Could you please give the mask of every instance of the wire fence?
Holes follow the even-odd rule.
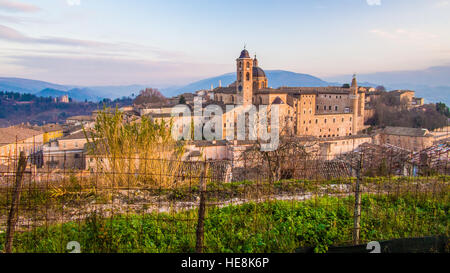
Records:
[[[25,152],[17,151],[15,155],[2,158],[3,165],[0,175],[0,250],[7,252],[38,252],[63,253],[73,251],[100,253],[121,252],[147,252],[151,253],[184,252],[225,252],[243,253],[294,252],[298,249],[307,247],[316,252],[326,252],[330,247],[363,244],[371,241],[443,235],[448,237],[450,200],[449,189],[448,146],[442,146],[439,151],[425,151],[421,154],[409,154],[394,147],[385,146],[362,145],[358,150],[330,159],[300,155],[282,155],[272,160],[248,156],[235,160],[220,160],[174,161],[155,158],[116,158],[106,155],[91,157],[84,155],[77,159],[84,162],[81,167],[75,164],[62,164],[63,168],[47,163],[51,161],[64,162],[69,157],[65,154],[46,158],[37,152],[27,156]],[[116,162],[121,160],[122,164],[118,169]]]

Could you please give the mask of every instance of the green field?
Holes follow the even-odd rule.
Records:
[[[300,246],[313,247],[316,252],[326,252],[329,246],[345,245],[351,243],[353,222],[353,198],[320,197],[307,201],[271,201],[263,203],[250,203],[242,205],[208,209],[205,225],[205,252],[261,253],[274,252],[280,253],[293,252]],[[66,252],[66,244],[70,241],[78,241],[81,245],[81,251],[85,253],[124,252],[144,252],[149,253],[172,252],[195,252],[195,231],[197,220],[197,210],[191,210],[169,214],[122,215],[112,218],[100,218],[93,215],[86,221],[36,228],[28,232],[16,233],[14,244],[14,252],[34,252],[55,253]],[[401,196],[380,195],[376,196],[362,195],[361,242],[399,238],[418,237],[433,235],[448,235],[450,219],[449,192],[435,196],[405,194]],[[0,236],[0,249],[3,249],[4,232]]]

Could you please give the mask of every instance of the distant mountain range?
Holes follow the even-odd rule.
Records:
[[[382,72],[366,74],[358,74],[357,77],[360,82],[374,82],[384,86],[389,90],[400,89],[408,89],[416,91],[416,96],[425,98],[426,102],[444,102],[448,105],[450,105],[450,66],[436,66],[421,70]],[[346,82],[352,75],[343,75],[339,76],[326,78],[327,81],[342,82]]]
[[[56,97],[67,94],[73,99],[81,101],[87,100],[95,102],[104,98],[109,98],[113,99],[125,96],[138,95],[139,91],[147,87],[159,88],[165,96],[173,96],[188,92],[192,92],[213,87],[218,87],[220,82],[222,86],[227,86],[235,81],[236,77],[234,72],[194,82],[184,86],[162,87],[147,85],[105,86],[92,86],[88,87],[52,84],[47,82],[15,78],[0,78],[0,91],[10,91],[35,94],[39,96],[49,96]],[[388,90],[401,89],[406,89],[415,90],[418,97],[423,97],[428,102],[444,102],[450,106],[450,66],[440,66],[423,70],[413,71],[382,72],[378,73],[357,75],[360,86],[370,86],[375,87],[379,85],[384,85]],[[269,87],[277,88],[283,86],[307,86],[311,87],[332,86],[339,86],[345,83],[350,83],[352,75],[345,75],[327,78],[326,80],[320,79],[311,75],[279,70],[267,70],[266,73],[269,83]]]
[[[266,70],[265,72],[269,83],[269,87],[276,88],[283,86],[306,86],[315,87],[328,86],[331,84],[316,77],[306,74],[302,74],[288,71],[278,70]],[[160,90],[167,96],[172,96],[188,92],[193,92],[204,89],[210,89],[212,85],[214,87],[219,87],[219,81],[221,85],[225,87],[232,83],[236,80],[236,73],[228,73],[220,76],[209,78],[192,83],[185,86],[180,87],[164,88]]]
[[[86,100],[96,102],[104,98],[112,98],[110,99],[120,98],[124,96],[130,96],[133,94],[138,95],[140,90],[144,89],[147,86],[143,85],[113,86],[93,86],[89,87],[66,85],[62,85],[41,81],[18,78],[4,78],[0,77],[0,91],[6,91],[24,93],[28,93],[44,97],[57,97],[67,95],[71,98],[80,101],[84,101]]]

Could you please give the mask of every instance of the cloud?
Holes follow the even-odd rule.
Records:
[[[434,6],[437,8],[441,8],[450,6],[450,1],[444,0],[446,1],[438,1],[437,4],[436,2]]]
[[[76,39],[65,38],[61,37],[46,37],[36,38],[25,35],[18,31],[14,29],[4,25],[0,25],[0,40],[5,40],[14,42],[29,43],[51,44],[58,45],[67,46],[90,47],[103,47],[112,46],[112,44],[99,42],[95,41]]]
[[[145,84],[150,83],[160,85],[169,84],[173,85],[180,84],[184,84],[203,76],[211,76],[229,71],[229,65],[211,64],[201,64],[185,62],[151,61],[153,60],[122,58],[100,57],[88,57],[82,56],[78,57],[68,56],[22,56],[12,56],[5,58],[7,64],[20,67],[20,72],[16,73],[15,76],[37,78],[43,80],[68,84],[83,85],[116,85],[140,83]],[[0,66],[0,73],[6,73],[2,71]]]
[[[80,53],[85,54],[87,50],[89,54],[94,55],[114,54],[118,56],[141,56],[152,57],[161,60],[179,60],[186,57],[184,53],[175,51],[170,51],[156,47],[129,43],[110,43],[90,40],[76,39],[61,37],[45,36],[47,37],[34,37],[28,36],[10,27],[0,24],[0,40],[3,40],[18,43],[25,45],[52,45],[75,49]]]
[[[34,5],[30,4],[23,3],[16,1],[4,0],[0,0],[0,10],[3,10],[11,12],[35,12],[40,10],[40,8]]]
[[[418,31],[415,30],[397,29],[393,31],[386,31],[378,29],[374,29],[370,31],[370,32],[380,37],[390,39],[411,40],[425,40],[438,38],[438,36],[434,34],[426,32]]]
[[[67,0],[66,3],[67,1],[67,5],[72,6],[77,6],[81,5],[81,0]]]
[[[381,0],[366,0],[367,4],[371,6],[376,6],[374,5],[379,6],[381,5]]]

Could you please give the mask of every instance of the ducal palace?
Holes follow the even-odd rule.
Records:
[[[237,80],[227,87],[218,87],[210,91],[212,103],[217,103],[223,105],[266,105],[270,106],[275,104],[279,104],[280,124],[284,127],[284,131],[297,136],[312,136],[320,138],[331,138],[356,135],[364,129],[365,88],[359,88],[355,75],[349,88],[339,87],[281,87],[276,89],[270,88],[265,72],[259,66],[257,58],[251,58],[249,52],[244,48],[236,62],[236,72]],[[228,121],[224,121],[224,131],[226,131]]]

